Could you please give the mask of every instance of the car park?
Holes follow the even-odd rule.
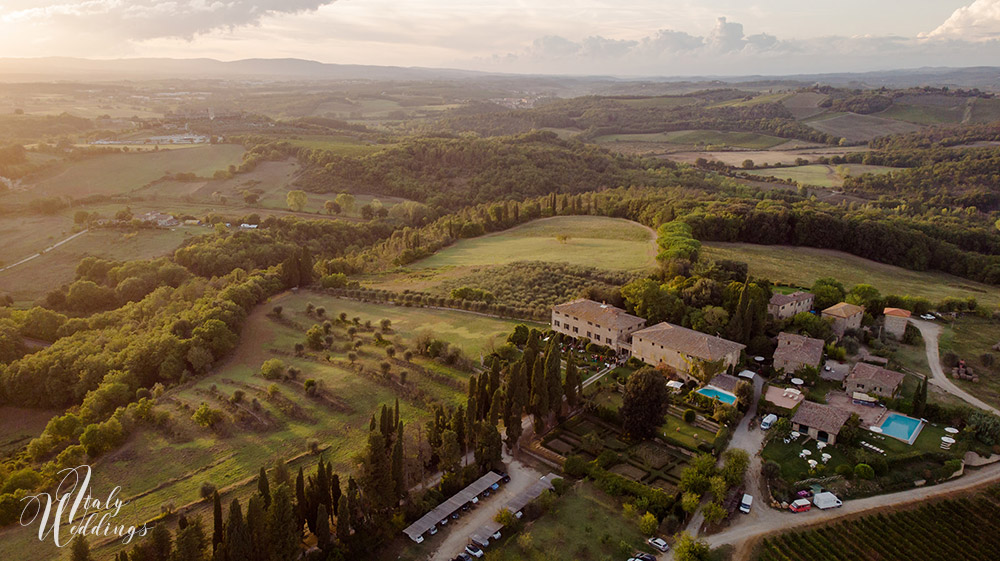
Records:
[[[647,541],[648,544],[654,548],[662,552],[665,552],[669,550],[668,544],[661,538],[656,537],[654,538],[649,538]]]
[[[482,549],[474,544],[469,543],[465,548],[465,552],[476,558],[480,558],[483,557],[484,553]]]

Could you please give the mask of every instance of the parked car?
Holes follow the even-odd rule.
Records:
[[[467,512],[470,510],[471,506],[471,504],[467,502],[461,508],[461,509],[463,512]]]
[[[501,481],[504,483],[509,483],[511,479],[509,475],[505,472],[500,472],[501,477]]]
[[[435,525],[430,528],[429,533],[430,535],[434,535],[438,532],[438,528],[437,525]]]
[[[442,526],[443,526],[447,525],[448,521],[448,517],[446,517],[440,521],[439,522],[438,524]]]
[[[499,530],[497,531],[491,535],[491,538],[494,540],[499,540],[502,536],[500,531]]]
[[[771,427],[778,419],[777,415],[773,414],[767,414],[763,419],[760,426],[762,430],[767,430],[771,428]]]
[[[497,483],[495,483],[491,485],[490,489],[494,491],[498,490],[499,488],[499,484]]]
[[[638,552],[635,554],[635,558],[639,561],[656,561],[656,557],[648,553],[644,552]]]
[[[793,512],[805,512],[811,510],[812,504],[808,499],[802,498],[804,499],[798,499],[792,502],[789,509]]]
[[[837,508],[842,506],[843,502],[832,493],[828,492],[822,492],[814,495],[813,500],[813,504],[817,507],[821,509]]]
[[[460,517],[460,512],[455,511],[451,516],[451,519],[456,520]]]
[[[469,555],[463,552],[457,556],[451,561],[471,561],[472,557]]]
[[[465,548],[465,552],[471,555],[476,558],[480,558],[483,557],[484,553],[482,549],[474,544],[469,543]]]
[[[666,552],[670,549],[668,545],[663,539],[656,537],[650,538],[646,541],[649,545],[662,552]]]
[[[742,513],[749,514],[751,510],[753,502],[753,497],[748,494],[744,494],[741,500],[740,504],[739,509]]]

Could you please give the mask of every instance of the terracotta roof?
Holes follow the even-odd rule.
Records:
[[[900,385],[905,378],[904,374],[874,365],[862,362],[860,362],[855,365],[846,379],[849,381],[872,381],[885,388],[894,389]]]
[[[737,386],[741,380],[734,376],[723,373],[712,378],[709,384],[725,391],[734,392]]]
[[[795,414],[792,418],[792,422],[832,434],[836,435],[850,417],[851,412],[827,405],[808,401],[804,401],[799,406]]]
[[[822,314],[842,318],[849,318],[864,312],[864,308],[860,306],[850,304],[842,302],[823,310]]]
[[[710,361],[718,361],[733,352],[738,352],[745,348],[745,345],[668,323],[664,322],[633,333],[633,339],[640,338],[700,359]]]
[[[908,318],[911,316],[911,312],[907,310],[896,308],[888,307],[884,309],[884,315],[889,316],[893,316],[903,318]]]
[[[625,310],[609,305],[603,304],[587,299],[579,299],[552,307],[554,311],[576,318],[610,328],[630,328],[645,322],[642,318],[628,314]]]
[[[823,340],[812,338],[790,333],[783,332],[778,335],[778,346],[773,355],[775,360],[782,360],[791,361],[818,367],[822,359],[825,344]]]
[[[773,295],[769,301],[770,305],[781,306],[793,302],[809,300],[814,298],[814,294],[798,291],[791,294],[783,294],[777,293]]]

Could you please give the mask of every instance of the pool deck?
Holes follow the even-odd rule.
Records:
[[[918,421],[918,425],[910,435],[909,439],[903,439],[883,431],[884,435],[906,443],[912,446],[921,432],[923,427],[927,422],[922,419],[916,419],[900,413],[893,412],[889,415],[893,414]]]
[[[707,385],[695,391],[696,393],[728,405],[732,405],[736,403],[738,397],[733,393],[711,385]],[[733,397],[732,401],[725,401],[717,396],[709,395],[702,393],[703,390],[713,390],[721,394]]]

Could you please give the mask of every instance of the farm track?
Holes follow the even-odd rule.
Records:
[[[85,229],[62,240],[48,247],[37,253],[12,264],[0,268],[0,272],[3,272],[28,262],[77,238],[89,232],[89,229]]]
[[[947,376],[942,368],[939,353],[938,340],[942,330],[940,325],[922,320],[916,320],[911,318],[910,322],[919,329],[924,340],[928,363],[932,373],[931,383],[972,405],[985,410],[1000,417],[1000,410],[975,397],[959,387],[951,380]]]

